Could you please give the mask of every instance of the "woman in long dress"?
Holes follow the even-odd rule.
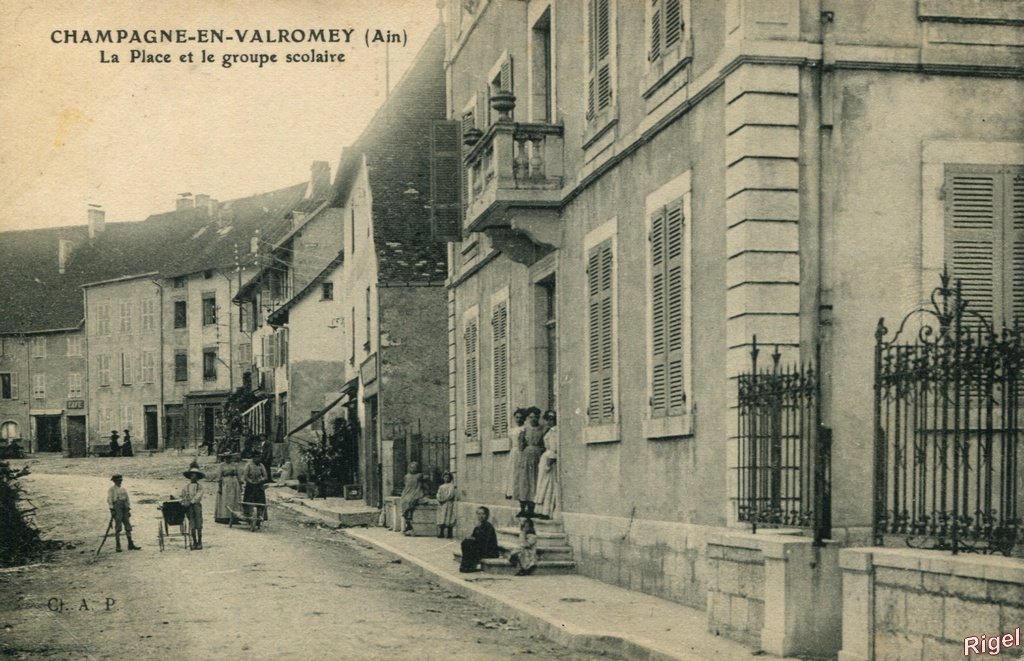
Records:
[[[537,518],[549,519],[558,505],[558,496],[559,488],[557,460],[558,456],[558,441],[557,418],[554,411],[549,410],[544,413],[542,426],[545,430],[543,440],[545,449],[540,459],[536,495],[535,493],[536,512]]]
[[[536,491],[538,470],[540,458],[544,451],[543,436],[543,429],[539,426],[540,410],[535,407],[530,407],[527,411],[527,423],[520,435],[518,443],[519,453],[516,464],[516,471],[513,497],[520,502],[520,511],[516,516],[531,518],[534,514],[534,499]]]
[[[527,411],[523,408],[517,408],[513,415],[514,425],[509,432],[509,440],[510,446],[509,460],[505,477],[505,498],[510,500],[513,499],[516,469],[519,453],[519,437],[523,430],[525,425]]]
[[[241,500],[241,483],[239,475],[239,466],[233,453],[227,453],[224,458],[224,462],[220,464],[218,480],[219,484],[215,510],[215,523],[230,523],[234,512],[238,512],[240,508],[239,504]]]
[[[245,505],[246,513],[249,518],[260,516],[255,527],[259,528],[259,522],[267,519],[267,512],[264,488],[264,484],[267,479],[264,467],[256,463],[254,458],[250,453],[247,457],[247,462],[241,473],[243,485],[243,501],[253,505]]]
[[[453,535],[453,528],[455,524],[456,516],[455,504],[456,496],[456,489],[453,480],[453,474],[447,471],[442,474],[443,483],[439,486],[436,496],[438,503],[437,516],[438,538],[443,538],[447,531],[447,538],[451,539]]]

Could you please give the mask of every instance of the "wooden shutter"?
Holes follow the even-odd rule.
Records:
[[[590,0],[589,7],[588,87],[587,92],[587,117],[591,118],[609,106],[612,98],[611,72],[610,13],[609,0]]]
[[[1019,327],[1024,326],[1024,168],[1012,167],[1007,169],[1004,180],[1006,185],[1007,195],[1006,207],[1008,211],[1006,226],[1012,240],[1006,242],[1007,249],[1011,251],[1010,260],[1012,266],[1008,277],[1011,291],[1008,304],[1010,312],[1007,324]]]
[[[964,320],[965,324],[977,326],[976,314],[993,323],[999,322],[993,317],[997,302],[1001,299],[1001,278],[995,275],[1001,272],[1001,250],[996,249],[999,244],[1003,204],[1002,179],[999,169],[985,166],[956,166],[946,168],[945,182],[946,226],[946,261],[954,278],[961,280],[964,297],[968,305]]]
[[[478,437],[478,331],[476,317],[466,324],[464,333],[465,349],[465,396],[466,412],[465,417],[466,435],[470,437]]]
[[[666,50],[670,49],[680,41],[683,35],[684,27],[681,15],[681,0],[664,0],[664,46]]]
[[[508,382],[509,378],[508,369],[508,301],[503,301],[494,306],[492,313],[493,351],[493,418],[492,429],[495,437],[503,436],[508,431]]]
[[[19,399],[19,385],[18,376],[19,376],[17,372],[10,372],[10,389],[11,399]]]
[[[609,239],[589,250],[587,271],[588,283],[589,367],[589,392],[588,418],[591,424],[606,424],[614,421],[613,340],[612,298],[613,282],[613,258],[611,240]]]
[[[661,55],[661,22],[662,18],[661,9],[661,0],[652,0],[652,4],[650,28],[650,43],[649,60],[654,61],[658,59]]]
[[[651,417],[682,415],[685,396],[683,341],[683,306],[684,274],[683,253],[684,221],[681,199],[654,213],[651,223],[651,292],[652,326],[651,349]]]
[[[514,94],[513,61],[511,55],[508,55],[501,64],[500,69],[500,87],[502,91],[506,91]]]
[[[431,134],[431,151],[430,206],[431,232],[433,240],[454,242],[461,240],[462,212],[461,185],[462,169],[461,146],[461,122],[440,120],[433,123]]]

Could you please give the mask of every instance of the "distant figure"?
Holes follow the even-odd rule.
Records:
[[[218,488],[215,511],[215,523],[230,523],[234,515],[233,512],[240,511],[241,491],[241,484],[239,474],[239,465],[235,460],[237,455],[230,453],[225,453],[223,463],[219,465]]]
[[[481,506],[476,511],[478,525],[473,529],[472,534],[461,542],[462,556],[460,567],[460,572],[467,573],[479,571],[479,565],[482,558],[498,558],[499,550],[495,529],[489,521],[489,508]]]
[[[517,408],[513,415],[514,426],[510,429],[509,433],[510,453],[509,453],[507,469],[505,476],[505,499],[512,499],[514,492],[516,466],[519,454],[519,437],[526,423],[527,411],[525,408]]]
[[[247,462],[241,473],[243,488],[243,502],[255,504],[245,506],[247,516],[251,519],[256,518],[256,528],[260,528],[262,520],[267,520],[267,513],[264,486],[266,479],[266,473],[263,467],[255,462],[254,457],[250,454],[245,457]]]
[[[442,474],[443,483],[439,486],[436,496],[438,503],[437,518],[438,538],[444,538],[447,531],[447,538],[452,539],[456,516],[455,503],[457,495],[452,473],[447,471]]]
[[[558,468],[557,464],[558,454],[558,441],[557,416],[553,410],[549,410],[544,413],[542,424],[544,430],[543,441],[545,450],[540,459],[536,492],[534,499],[536,506],[536,517],[543,519],[550,519],[558,505],[559,489]]]
[[[526,576],[532,574],[537,565],[537,537],[532,519],[527,518],[522,520],[520,527],[520,546],[510,555],[510,563],[518,568],[516,576]]]
[[[122,552],[120,537],[121,530],[124,529],[126,536],[129,550],[141,550],[138,546],[134,545],[131,534],[132,528],[130,521],[130,499],[126,490],[121,486],[123,478],[121,474],[115,474],[110,478],[114,484],[108,489],[107,499],[109,511],[115,526],[115,552]]]
[[[133,451],[131,442],[130,431],[125,428],[122,439],[121,452],[122,456],[133,456]]]
[[[265,435],[261,435],[262,439],[260,450],[260,463],[265,469],[267,482],[273,482],[272,471],[271,472],[274,457],[273,448],[273,444],[269,438]]]
[[[417,462],[410,462],[404,481],[404,487],[400,499],[400,505],[404,522],[404,534],[412,536],[413,532],[412,520],[414,512],[421,498],[425,497],[424,479]]]
[[[540,411],[537,407],[530,407],[527,411],[527,423],[520,434],[518,444],[520,452],[516,462],[514,490],[513,497],[520,502],[520,510],[516,517],[532,518],[534,514],[538,470],[540,458],[544,451],[543,430],[539,425]]]
[[[112,430],[111,432],[109,445],[110,449],[110,456],[113,457],[120,456],[120,452],[121,448],[119,441],[119,435],[116,430]]]
[[[206,476],[197,468],[191,467],[182,474],[191,481],[182,489],[180,496],[181,503],[185,507],[193,542],[193,549],[202,550],[202,507],[203,487],[198,481]]]

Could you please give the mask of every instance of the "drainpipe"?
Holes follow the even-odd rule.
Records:
[[[227,318],[227,324],[228,328],[227,333],[228,355],[228,361],[223,361],[218,354],[218,360],[226,365],[228,369],[229,381],[229,393],[234,391],[233,379],[234,365],[234,346],[232,342],[232,335],[233,325],[231,319],[231,304],[225,306]],[[217,273],[227,281],[228,291],[227,289],[228,301],[231,301],[232,296],[231,291],[231,286],[232,280],[230,276],[226,275],[218,270]],[[218,322],[218,335],[219,333],[219,320]]]
[[[157,413],[157,449],[165,449],[165,437],[164,422],[165,402],[164,329],[164,288],[156,279],[150,280],[159,289],[159,372],[160,386],[159,407]]]
[[[33,424],[33,416],[31,412],[34,395],[34,389],[32,379],[32,368],[31,363],[32,359],[31,338],[23,334],[22,339],[25,345],[26,367],[26,379],[25,390],[27,394],[26,398],[26,402],[28,417],[28,436],[26,452],[32,455],[33,442],[38,431],[37,426]]]

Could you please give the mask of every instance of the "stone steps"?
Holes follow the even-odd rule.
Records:
[[[575,561],[561,559],[555,560],[543,560],[539,559],[534,574],[570,574],[575,573]],[[497,558],[489,558],[481,560],[481,565],[485,573],[514,575],[518,569],[509,563],[508,557],[503,557]],[[457,551],[453,554],[456,562],[461,562],[461,551]]]
[[[533,519],[537,537],[538,566],[534,573],[560,574],[575,573],[575,565],[572,548],[569,544],[560,521]],[[484,570],[491,573],[514,574],[517,569],[509,564],[508,558],[520,545],[520,531],[517,519],[513,519],[507,524],[496,528],[499,549],[501,554],[500,558],[483,560],[481,564]],[[461,551],[456,551],[455,556],[457,560],[461,560]]]

